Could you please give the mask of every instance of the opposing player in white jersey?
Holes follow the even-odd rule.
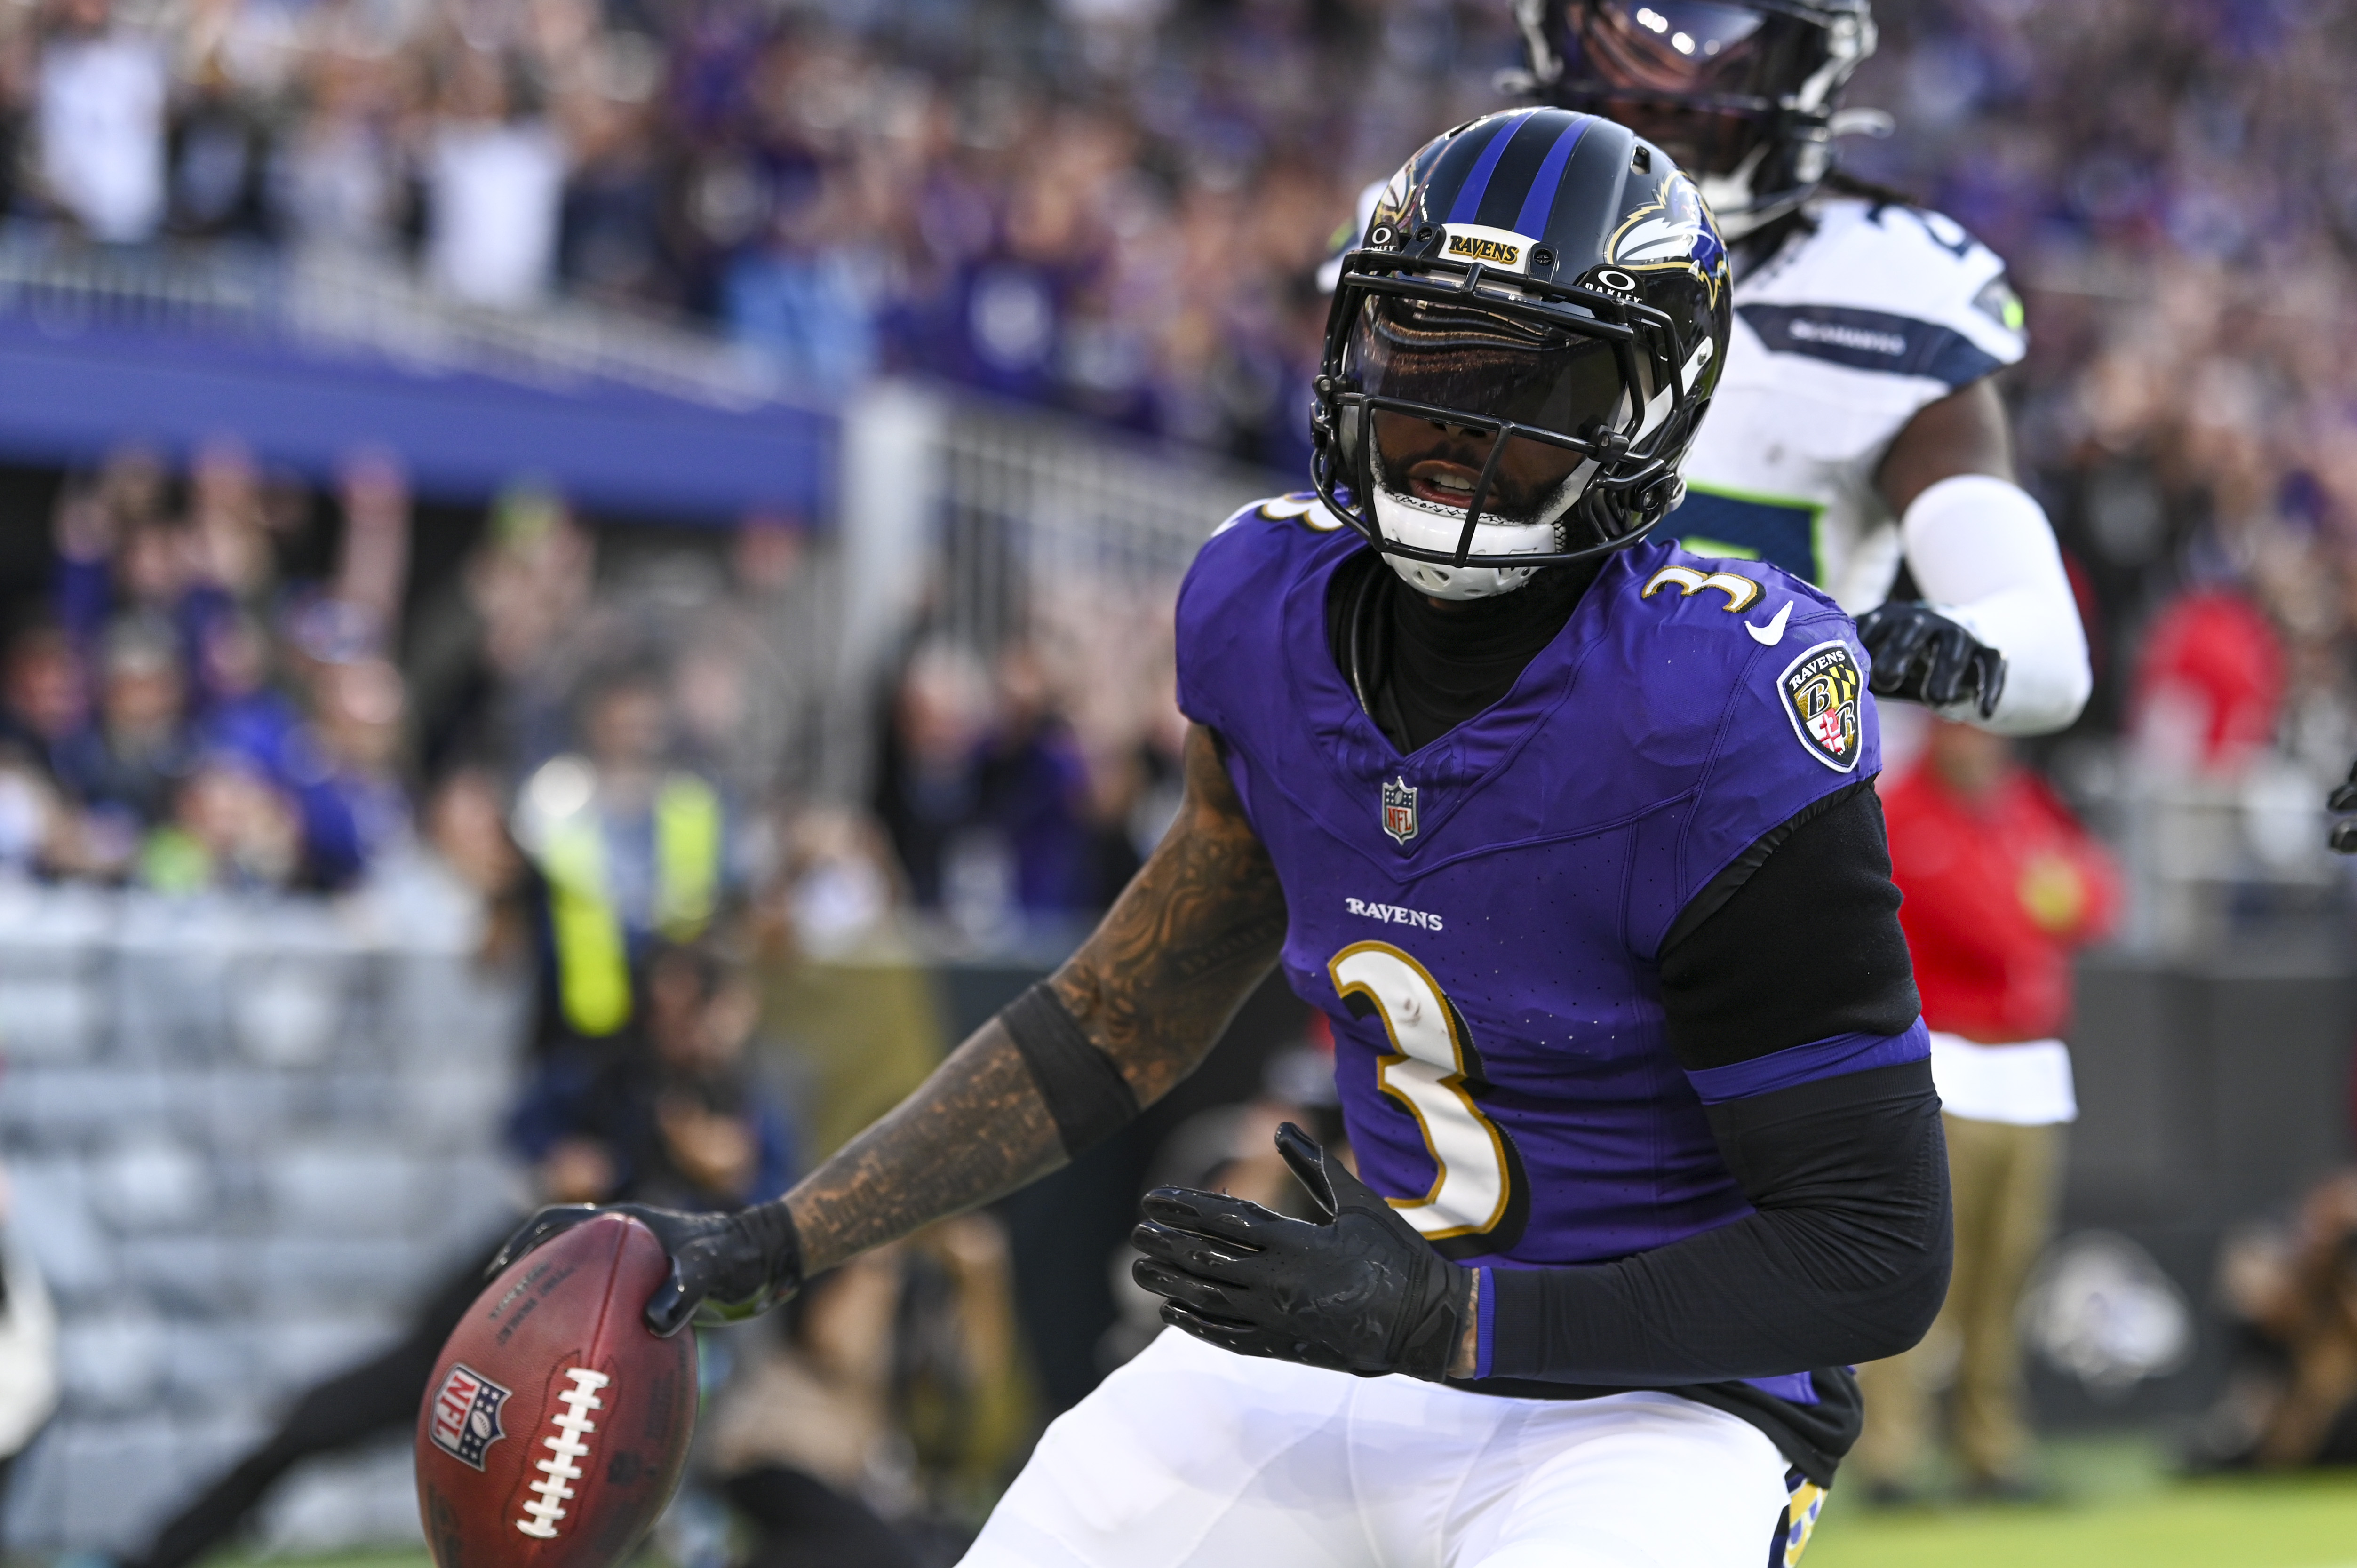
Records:
[[[2014,481],[2007,416],[1990,377],[2025,354],[2022,310],[1999,259],[1950,218],[1848,186],[1832,171],[1842,89],[1876,44],[1867,0],[1515,0],[1534,97],[1631,124],[1693,171],[1731,248],[1736,322],[1713,413],[1685,463],[1686,501],[1663,526],[1697,554],[1770,561],[1819,585],[1858,619],[1877,694],[1922,701],[1943,715],[2013,736],[2047,734],[2071,725],[2085,703],[2092,679],[2075,602],[2043,509]],[[1903,560],[1921,599],[1889,601]],[[1370,188],[1351,239],[1362,233],[1378,191]]]
[[[1694,171],[1731,246],[1737,321],[1713,415],[1687,461],[1688,500],[1668,525],[1695,553],[1767,559],[1818,584],[1859,619],[1878,693],[1921,699],[1946,715],[2015,736],[2053,732],[2076,719],[2092,684],[2077,608],[2043,510],[2014,482],[2006,413],[1989,376],[2024,355],[2022,308],[1997,258],[1947,216],[1828,184],[1842,89],[1876,44],[1867,0],[1516,0],[1534,91],[1550,101],[1631,123]],[[1923,599],[1887,603],[1903,559]]]

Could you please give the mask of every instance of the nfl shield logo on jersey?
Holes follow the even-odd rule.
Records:
[[[500,1419],[500,1408],[511,1392],[461,1363],[452,1366],[431,1407],[430,1435],[436,1444],[455,1458],[480,1471],[485,1468],[484,1455],[491,1444],[505,1436]]]
[[[1417,832],[1417,789],[1405,783],[1403,776],[1382,786],[1383,825],[1387,834],[1403,845]]]

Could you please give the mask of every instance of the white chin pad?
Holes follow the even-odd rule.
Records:
[[[1472,565],[1458,567],[1388,554],[1385,559],[1401,579],[1420,593],[1448,601],[1478,599],[1510,592],[1525,585],[1536,568]],[[1454,553],[1462,532],[1464,513],[1399,497],[1378,486],[1372,505],[1381,533],[1389,541],[1428,551]],[[1471,553],[1479,555],[1546,554],[1557,549],[1554,527],[1544,523],[1521,524],[1484,521],[1476,527]]]
[[[1433,598],[1453,601],[1468,601],[1502,595],[1523,586],[1532,577],[1535,568],[1453,567],[1389,555],[1385,557],[1392,569],[1412,588]]]

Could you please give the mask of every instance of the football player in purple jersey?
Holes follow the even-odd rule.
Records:
[[[913,1096],[776,1203],[714,1218],[636,1209],[671,1247],[675,1272],[646,1307],[656,1329],[761,1309],[849,1256],[1038,1178],[1118,1128],[1192,1069],[1272,966],[1330,1021],[1349,1161],[1287,1127],[1277,1145],[1306,1190],[1297,1219],[1215,1193],[1161,1187],[1145,1198],[1135,1273],[1172,1327],[1050,1426],[965,1560],[976,1568],[1655,1565],[1733,1568],[1794,1563],[1859,1420],[1852,1362],[1897,1353],[1920,1338],[1944,1294],[1951,1234],[1939,1112],[1875,793],[1880,743],[1857,629],[1832,599],[1770,564],[1701,556],[1649,537],[1682,496],[1681,463],[1716,390],[1730,332],[1727,249],[1694,184],[1660,148],[1608,119],[1541,108],[1487,116],[1435,139],[1392,180],[1339,277],[1316,393],[1314,489],[1245,509],[1212,535],[1181,588],[1177,637],[1188,799],[1170,833],[1077,954],[963,1045]],[[510,1245],[518,1253],[592,1211],[544,1210]]]

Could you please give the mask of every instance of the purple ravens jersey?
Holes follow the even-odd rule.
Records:
[[[1448,1256],[1498,1268],[1594,1263],[1663,1246],[1751,1212],[1713,1141],[1704,1105],[1925,1054],[1924,1036],[1843,1036],[1690,1075],[1672,1057],[1657,973],[1660,945],[1688,902],[1753,843],[1815,801],[1878,770],[1877,719],[1852,622],[1829,598],[1770,564],[1696,557],[1667,543],[1644,543],[1610,556],[1560,631],[1498,703],[1405,757],[1361,709],[1329,651],[1324,605],[1336,568],[1367,545],[1313,502],[1289,498],[1242,511],[1204,546],[1180,591],[1177,649],[1181,708],[1224,739],[1230,777],[1284,886],[1290,918],[1281,962],[1295,991],[1330,1019],[1343,1117],[1361,1176]]]

